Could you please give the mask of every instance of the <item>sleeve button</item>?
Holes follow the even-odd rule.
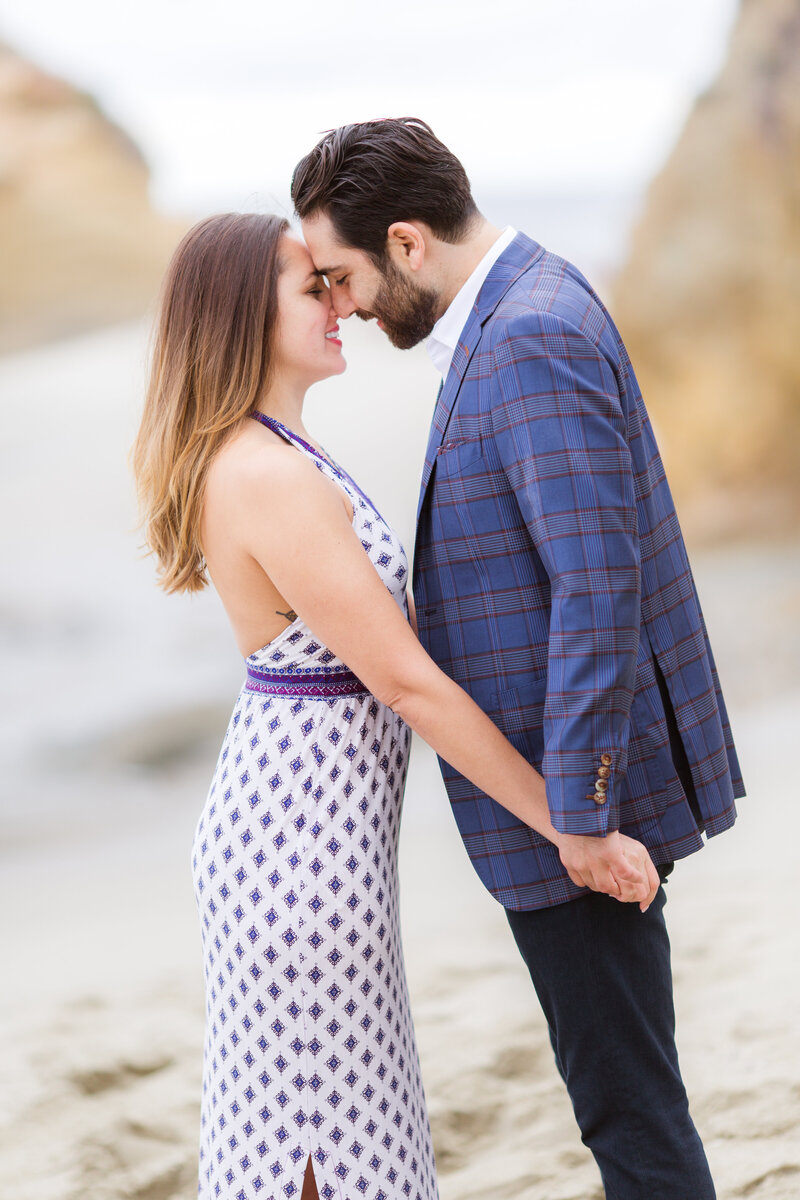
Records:
[[[606,803],[607,798],[605,794],[601,792],[594,793],[594,800],[597,805],[601,805]]]
[[[601,762],[603,766],[610,766],[612,762],[612,759],[610,755],[606,753],[601,755]]]

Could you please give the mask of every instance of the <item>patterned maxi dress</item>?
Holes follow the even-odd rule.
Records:
[[[322,1200],[437,1200],[432,1144],[409,1004],[399,926],[396,849],[410,735],[402,719],[371,695],[348,669],[298,618],[271,642],[246,659],[247,676],[231,718],[193,845],[193,873],[203,938],[207,1023],[204,1053],[199,1194],[202,1200],[281,1200],[299,1196],[309,1154]],[[397,537],[350,478],[286,428],[259,414],[260,418],[343,489],[354,506],[353,526],[381,578],[404,611],[407,561]]]

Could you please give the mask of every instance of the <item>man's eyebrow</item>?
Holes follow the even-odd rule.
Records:
[[[333,266],[331,267],[323,267],[318,269],[317,274],[320,275],[328,275],[340,273],[343,269],[339,266]]]

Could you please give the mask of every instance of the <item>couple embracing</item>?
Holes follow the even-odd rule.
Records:
[[[463,167],[422,120],[391,118],[330,131],[296,168],[291,189],[304,240],[277,217],[229,213],[191,229],[176,252],[164,285],[149,391],[134,457],[149,539],[167,591],[196,590],[214,581],[247,667],[194,840],[193,869],[203,940],[207,1001],[199,1194],[203,1200],[436,1200],[436,1171],[405,978],[398,915],[396,848],[411,729],[436,749],[460,834],[479,877],[503,907],[546,1017],[557,1065],[610,1200],[709,1200],[715,1193],[678,1066],[663,882],[674,863],[732,824],[743,788],[717,676],[672,499],[630,360],[608,312],[579,271],[520,232],[495,228],[477,211]],[[442,378],[422,473],[411,601],[408,562],[396,535],[348,472],[305,429],[302,404],[309,385],[345,370],[338,321],[354,314],[377,321],[394,346],[408,349],[424,339]]]

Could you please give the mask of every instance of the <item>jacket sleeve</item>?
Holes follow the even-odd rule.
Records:
[[[627,768],[627,747],[640,629],[640,562],[632,465],[616,372],[598,347],[578,330],[553,314],[529,312],[507,324],[493,346],[492,421],[494,443],[536,550],[550,580],[551,602],[542,768],[553,825],[562,833],[602,836],[619,827],[619,789]]]

